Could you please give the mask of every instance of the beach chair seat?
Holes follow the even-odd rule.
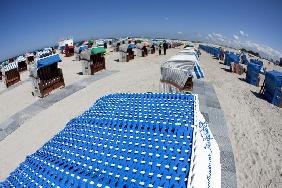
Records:
[[[134,59],[134,51],[131,49],[130,48],[127,55],[128,57],[128,61]]]
[[[57,70],[51,73],[49,67],[49,70],[47,69],[44,71],[41,72],[49,72],[49,74],[45,75],[44,74],[44,78],[48,78],[46,79],[40,79],[39,83],[38,84],[40,92],[42,96],[43,97],[47,95],[52,91],[58,88],[65,87],[64,79],[63,77],[62,70],[58,68]]]
[[[105,59],[102,54],[96,54],[98,55],[93,55],[91,56],[92,64],[90,66],[91,71],[91,75],[94,75],[95,73],[100,71],[106,68],[105,65]]]
[[[20,72],[28,70],[27,69],[27,63],[24,61],[20,61],[22,62],[18,62],[18,71]]]

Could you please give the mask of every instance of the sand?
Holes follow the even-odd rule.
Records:
[[[258,88],[250,85],[238,78],[243,78],[246,76],[239,76],[226,71],[221,68],[227,68],[209,55],[202,51],[201,64],[205,72],[205,80],[213,84],[223,110],[228,126],[236,163],[237,179],[238,187],[281,187],[281,169],[282,163],[281,159],[282,147],[281,131],[282,119],[282,110],[257,97]],[[98,98],[108,93],[121,92],[159,92],[160,64],[173,55],[177,53],[180,49],[172,49],[167,51],[167,56],[151,55],[145,58],[137,57],[132,61],[128,62],[119,62],[113,61],[119,57],[116,52],[111,52],[106,58],[106,65],[107,71],[111,71],[113,75],[94,81],[85,88],[71,95],[60,101],[28,120],[10,135],[0,142],[0,180],[4,180],[17,166],[20,162],[24,161],[26,156],[33,153],[62,129],[70,119],[80,114],[90,107]],[[25,83],[0,95],[0,122],[4,120],[11,115],[36,101],[41,99],[35,98],[30,95],[31,85],[30,81]],[[63,69],[66,85],[88,77],[77,74],[81,71],[81,63],[74,61],[74,57],[68,58],[63,58],[63,62],[60,65]],[[20,101],[15,105],[14,101]],[[13,102],[8,99],[14,99]]]

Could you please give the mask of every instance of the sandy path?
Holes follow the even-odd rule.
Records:
[[[206,80],[212,82],[225,115],[229,129],[229,133],[233,148],[235,159],[237,175],[237,181],[238,187],[281,187],[282,185],[282,128],[282,110],[255,96],[259,92],[259,88],[251,85],[239,79],[240,78],[245,78],[245,75],[240,76],[223,70],[228,67],[218,63],[220,61],[212,59],[210,55],[202,51],[201,64],[206,74]]]

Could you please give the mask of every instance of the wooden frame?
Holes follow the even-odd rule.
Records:
[[[180,91],[192,91],[193,89],[193,82],[192,77],[189,77],[186,82],[184,86],[185,87],[180,87],[179,85],[174,82],[166,80],[160,80],[160,82],[164,83],[169,84],[175,87]]]
[[[16,69],[12,69],[10,70],[5,72],[5,75],[3,75],[4,77],[4,81],[7,88],[11,86],[20,81],[21,81],[19,71]]]

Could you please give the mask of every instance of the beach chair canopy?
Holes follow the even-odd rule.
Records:
[[[5,72],[9,71],[13,69],[17,69],[18,67],[18,63],[17,62],[13,62],[11,63],[5,64],[7,63],[2,64],[2,67],[4,71]]]
[[[204,73],[201,67],[200,66],[199,61],[196,55],[187,55],[179,54],[181,55],[176,55],[170,58],[167,62],[178,63],[189,64],[193,63],[193,73],[192,71],[193,76],[199,78],[197,79],[202,78],[204,77]]]
[[[191,62],[199,61],[196,55],[192,54],[194,55],[179,54],[174,56],[173,56],[167,61],[193,61]]]
[[[88,40],[88,44],[87,42],[88,45],[93,45],[94,44],[94,40]]]
[[[188,44],[183,47],[185,48],[190,48],[190,47],[194,48],[194,45],[192,44]]]
[[[127,49],[132,49],[136,48],[136,45],[134,44],[123,44],[119,47],[119,51],[126,52],[127,52]]]
[[[37,62],[37,69],[50,65],[54,63],[60,62],[62,61],[59,55],[60,54],[55,54],[42,58],[38,59]]]
[[[91,51],[91,55],[101,54],[102,53],[106,53],[106,49],[102,47],[94,47],[96,48],[92,48]]]
[[[136,44],[136,48],[138,49],[142,49],[144,46],[145,45],[141,43],[137,43],[139,44]]]
[[[90,61],[91,51],[91,49],[87,49],[83,51],[80,53],[80,58],[81,60],[85,60]]]
[[[87,45],[86,45],[81,45],[79,48],[79,53],[89,48],[88,47]]]
[[[128,45],[129,50],[130,49],[132,49],[136,48],[136,45],[132,43]]]
[[[26,57],[22,56],[19,56],[16,60],[15,62],[19,63],[18,62],[26,61]]]
[[[185,49],[180,51],[179,50],[178,54],[193,55],[196,55],[197,57],[197,51],[196,53],[195,49]]]

